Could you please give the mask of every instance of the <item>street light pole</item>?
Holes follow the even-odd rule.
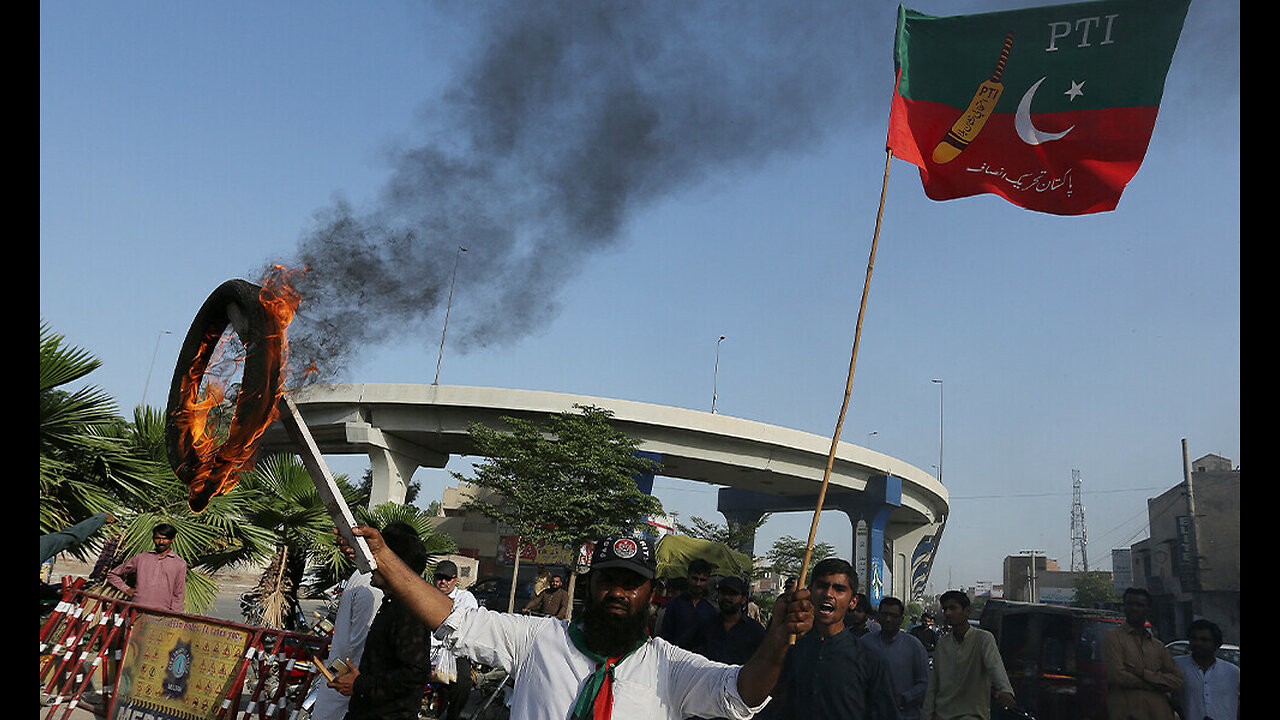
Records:
[[[718,383],[718,361],[720,348],[720,344],[727,336],[721,335],[717,341],[716,346],[715,360],[713,376],[713,400],[711,410],[712,415],[716,413],[716,406]]]
[[[432,384],[437,385],[442,360],[445,337],[452,301],[453,294],[456,283],[456,275],[461,253],[468,251],[465,247],[459,246],[455,256],[455,263],[444,323],[435,377]]]
[[[943,440],[944,436],[943,431],[943,381],[940,379],[934,379],[930,381],[939,385],[939,452],[938,475],[938,480],[941,485],[943,479]]]
[[[171,331],[163,330],[158,335],[153,352],[153,356],[149,368],[140,405],[145,406],[145,401],[153,371],[159,343],[164,334],[171,334]]]
[[[1035,590],[1036,572],[1035,560],[1037,553],[1047,557],[1045,551],[1041,550],[1021,550],[1020,554],[1029,555],[1030,559],[1028,580],[1029,586],[1028,602],[1037,602],[1037,598]]]

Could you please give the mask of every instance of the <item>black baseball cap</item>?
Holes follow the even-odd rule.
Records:
[[[656,573],[656,560],[653,544],[649,540],[625,536],[612,536],[597,541],[593,549],[591,569],[623,568],[631,570],[647,579],[653,579]]]
[[[748,594],[745,582],[740,578],[736,576],[726,576],[719,581],[717,588],[721,590],[727,589],[744,596]]]
[[[453,561],[445,560],[436,565],[433,576],[437,577],[452,578],[456,578],[458,574],[458,570],[456,565]]]

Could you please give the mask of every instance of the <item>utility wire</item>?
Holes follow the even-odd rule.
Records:
[[[1004,498],[1012,498],[1070,496],[1071,492],[1054,491],[1056,492],[980,495],[949,496],[949,500],[997,499]],[[1117,489],[1109,490],[1092,490],[1087,494],[1091,495],[1146,491],[1164,489],[1164,486],[1152,486],[1150,487]]]

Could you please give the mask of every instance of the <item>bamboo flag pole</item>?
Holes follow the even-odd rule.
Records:
[[[886,149],[886,160],[880,200],[866,272],[860,307],[857,319],[854,339],[843,401],[831,443],[816,507],[813,513],[809,534],[796,588],[804,587],[820,516],[822,510],[839,441],[852,390],[854,373],[871,277],[873,270],[887,189],[887,184],[892,156],[892,149]],[[791,643],[795,642],[795,636],[791,636]]]

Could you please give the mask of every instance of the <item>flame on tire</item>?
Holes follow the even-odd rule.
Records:
[[[287,329],[302,299],[290,281],[304,270],[293,270],[277,265],[268,272],[255,296],[214,308],[212,322],[204,321],[204,310],[191,329],[175,372],[166,425],[167,443],[171,467],[188,489],[188,504],[194,512],[202,512],[213,497],[226,494],[236,486],[242,473],[252,469],[261,436],[277,417],[277,403],[283,392],[288,356]],[[220,443],[210,413],[227,399],[226,378],[206,374],[211,362],[223,368],[217,375],[227,375],[226,366],[244,370],[229,430]],[[231,335],[239,336],[240,348],[231,342]],[[239,291],[253,286],[240,280]]]

